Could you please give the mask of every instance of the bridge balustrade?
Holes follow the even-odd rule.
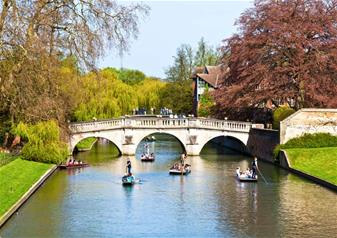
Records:
[[[121,119],[117,119],[113,120],[107,120],[90,122],[78,123],[72,123],[70,126],[71,131],[76,132],[82,132],[91,131],[104,130],[116,128],[119,128],[123,126],[123,120]]]
[[[198,119],[199,121],[200,128],[218,129],[225,130],[233,130],[244,131],[249,132],[250,129],[252,124],[250,123],[243,122],[227,121],[218,120],[210,119]]]
[[[89,122],[77,123],[72,123],[70,126],[71,132],[76,133],[90,131],[96,131],[123,128],[176,128],[203,128],[208,129],[229,130],[249,132],[249,131],[253,124],[247,122],[227,121],[211,119],[193,118],[134,118],[130,118],[126,118],[107,120]]]

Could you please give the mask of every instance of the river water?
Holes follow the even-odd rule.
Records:
[[[121,186],[121,178],[125,170],[126,158],[111,158],[112,144],[97,143],[90,152],[79,153],[77,158],[87,161],[92,165],[88,168],[56,172],[5,225],[0,231],[0,238],[41,237],[55,238],[118,237],[293,237],[337,237],[337,198],[336,194],[322,187],[291,174],[270,164],[259,162],[259,167],[268,183],[260,179],[258,183],[239,183],[234,176],[235,167],[247,168],[252,158],[226,151],[220,154],[220,148],[211,144],[207,144],[201,156],[188,158],[188,163],[192,164],[192,173],[187,176],[169,176],[168,171],[169,166],[179,159],[179,155],[182,151],[179,143],[170,137],[157,135],[159,140],[149,145],[156,154],[156,161],[152,163],[142,163],[139,158],[142,151],[142,144],[138,148],[136,157],[131,159],[134,174],[143,180],[142,184],[126,187]]]

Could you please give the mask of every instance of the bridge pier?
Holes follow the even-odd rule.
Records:
[[[185,146],[186,150],[186,154],[190,156],[197,156],[199,155],[202,148],[200,148],[200,145],[196,144],[188,144]]]
[[[122,155],[126,155],[130,156],[135,155],[137,147],[137,145],[133,144],[123,144],[121,149],[121,153]]]

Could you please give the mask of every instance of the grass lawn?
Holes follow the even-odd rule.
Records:
[[[91,138],[87,138],[80,141],[76,146],[79,150],[80,150],[90,149],[93,143],[95,143],[97,139],[93,137],[89,137]]]
[[[17,159],[4,166],[0,167],[0,217],[14,204],[18,201],[21,197],[45,172],[53,166],[52,164],[47,164],[30,161],[19,159]]]
[[[13,156],[7,153],[0,153],[0,167],[5,165],[11,162],[17,158],[16,156]]]
[[[286,150],[291,167],[300,171],[337,185],[337,147],[326,147],[322,148],[298,148],[286,149]]]

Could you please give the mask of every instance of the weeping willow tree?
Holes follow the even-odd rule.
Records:
[[[49,121],[36,123],[37,124],[28,124],[20,122],[14,129],[13,127],[13,133],[22,137],[25,143],[22,150],[22,154],[25,159],[30,160],[41,162],[58,164],[64,160],[68,154],[68,150],[66,144],[60,141],[60,131],[57,123],[54,119]]]
[[[84,121],[96,119],[107,119],[121,116],[127,114],[132,114],[133,110],[140,107],[148,109],[153,108],[158,108],[160,103],[160,93],[166,83],[163,82],[158,79],[150,78],[146,78],[135,84],[129,84],[119,79],[119,71],[111,68],[101,70],[97,73],[90,73],[80,78],[81,91],[78,97],[80,102],[74,112],[74,120],[79,121]]]
[[[164,87],[167,84],[157,79],[149,78],[148,78],[136,85],[136,89],[138,98],[138,107],[141,108],[151,109],[152,108],[159,108],[160,106],[160,94]]]

